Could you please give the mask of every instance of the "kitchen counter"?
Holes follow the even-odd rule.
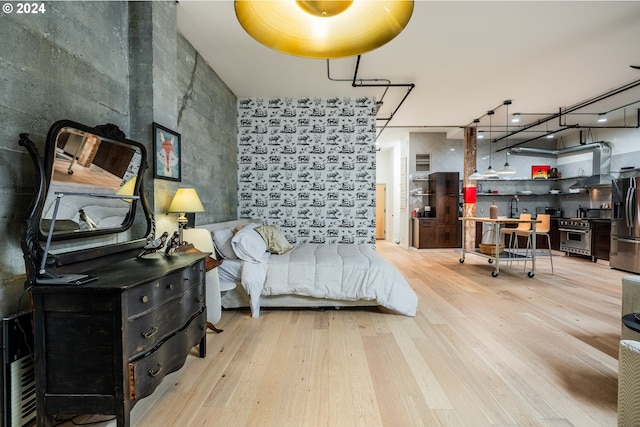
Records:
[[[500,217],[496,218],[482,217],[459,217],[458,219],[463,222],[467,221],[471,221],[491,224],[494,237],[495,248],[492,254],[488,254],[473,250],[475,254],[488,258],[490,263],[495,263],[495,269],[491,273],[493,277],[497,277],[499,273],[500,260],[507,260],[511,262],[527,261],[531,261],[532,265],[532,269],[528,273],[528,277],[533,277],[535,273],[536,247],[536,224],[539,224],[543,221],[536,219],[525,219]],[[513,256],[513,254],[508,254],[502,255],[500,249],[501,244],[500,227],[502,225],[516,224],[529,223],[533,232],[531,242],[532,242],[530,254],[530,257]],[[462,248],[462,256],[459,263],[464,263],[466,250],[463,243]],[[466,241],[464,237],[465,228],[463,225],[462,229],[463,235],[462,242]]]

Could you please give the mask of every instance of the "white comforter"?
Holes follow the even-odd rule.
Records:
[[[408,316],[415,316],[417,308],[417,295],[399,272],[376,253],[370,245],[336,244],[303,244],[282,255],[277,255],[266,253],[260,263],[243,262],[241,283],[250,296],[252,316],[257,318],[260,308],[260,296],[265,295],[274,295],[291,294],[341,300],[375,300],[380,305]]]

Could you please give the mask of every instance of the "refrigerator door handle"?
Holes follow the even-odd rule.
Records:
[[[637,202],[636,195],[637,189],[636,182],[636,178],[632,176],[631,181],[631,185],[629,193],[629,219],[630,227],[633,228],[636,226],[636,218]]]
[[[631,207],[631,193],[633,188],[634,187],[630,185],[627,189],[627,191],[625,197],[625,221],[627,228],[631,228],[632,227],[631,220],[632,222],[631,216],[632,218]]]
[[[612,240],[629,243],[636,244],[640,244],[640,240],[628,239],[612,236]]]

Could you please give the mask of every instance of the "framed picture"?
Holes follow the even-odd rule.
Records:
[[[550,169],[550,165],[532,165],[532,179],[548,179],[549,177]]]
[[[180,134],[154,122],[153,127],[154,159],[154,178],[164,179],[181,182],[181,143]]]

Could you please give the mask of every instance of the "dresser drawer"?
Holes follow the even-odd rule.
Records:
[[[192,347],[199,343],[206,328],[206,313],[204,311],[194,318],[186,328],[164,342],[159,348],[142,358],[129,364],[129,401],[138,400],[152,393],[166,375],[181,368]]]
[[[130,318],[141,315],[154,309],[158,306],[165,303],[173,298],[179,298],[183,291],[184,281],[182,272],[177,272],[137,287],[133,289],[127,294],[128,314]]]
[[[187,286],[190,286],[196,283],[200,283],[204,280],[205,274],[204,261],[199,262],[193,265],[188,268],[184,269],[182,273],[184,281],[187,283]]]
[[[203,309],[205,301],[203,283],[197,283],[181,294],[166,300],[159,306],[141,316],[133,316],[128,319],[128,340],[130,346],[131,361],[143,353],[149,351],[158,343],[176,331],[176,325],[183,325],[195,314]]]

